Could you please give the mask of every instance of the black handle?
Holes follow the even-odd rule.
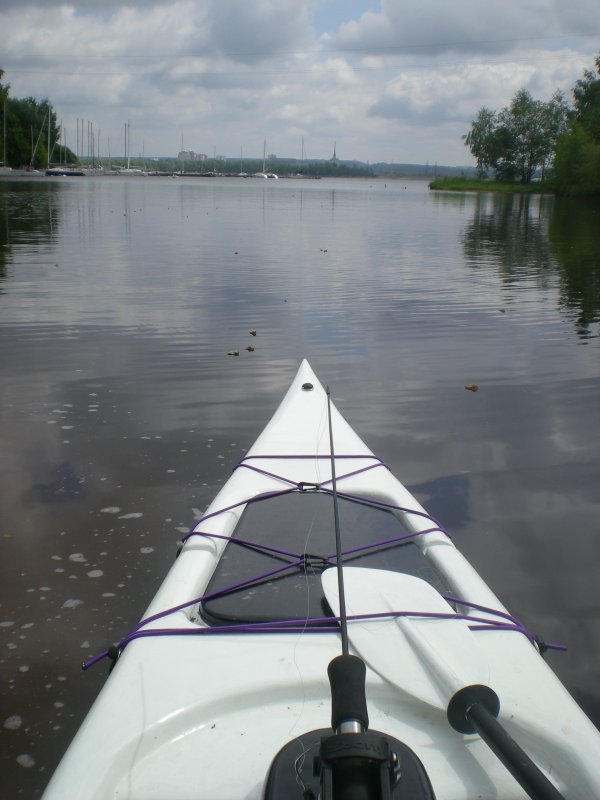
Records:
[[[472,733],[477,732],[532,800],[565,800],[562,795],[496,719],[500,705],[496,694],[489,687],[476,685],[466,687],[458,691],[451,700],[448,707],[448,719],[453,728],[462,733]]]
[[[335,732],[340,728],[341,723],[354,720],[359,721],[364,729],[368,728],[369,723],[365,692],[365,684],[366,668],[364,662],[358,657],[351,655],[342,655],[333,659],[328,666],[328,672],[332,697],[332,727]]]

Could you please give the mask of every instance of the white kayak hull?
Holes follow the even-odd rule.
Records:
[[[330,726],[331,706],[327,665],[341,651],[338,632],[238,633],[196,635],[207,623],[198,615],[197,603],[150,622],[143,630],[170,628],[176,634],[137,638],[129,642],[47,788],[43,800],[128,798],[134,800],[262,798],[267,771],[275,754],[287,742],[307,731]],[[600,736],[525,635],[509,630],[492,630],[474,634],[487,682],[502,700],[500,720],[568,800],[600,797]],[[331,478],[326,395],[307,362],[303,362],[284,400],[248,454],[250,468],[237,468],[195,529],[224,538],[232,534],[249,499],[300,483],[309,488]],[[423,762],[438,800],[471,800],[476,797],[517,800],[527,795],[477,736],[462,736],[450,727],[443,711],[379,669],[367,659],[367,697],[371,727],[407,743]],[[436,528],[417,501],[373,455],[333,406],[332,423],[340,492],[411,510],[397,513],[412,532]],[[191,535],[146,612],[145,619],[203,596],[228,540]],[[414,542],[454,595],[481,606],[506,612],[498,599],[443,532],[434,530],[416,537]],[[419,660],[398,667],[410,671],[408,686],[416,685]],[[382,638],[390,621],[380,621]],[[480,618],[485,613],[461,609]]]

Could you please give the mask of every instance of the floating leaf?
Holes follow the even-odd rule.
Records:
[[[472,392],[476,392],[479,390],[479,386],[475,384],[470,384],[463,387],[467,390]]]

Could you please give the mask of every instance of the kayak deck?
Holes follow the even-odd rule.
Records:
[[[250,451],[193,530],[141,622],[123,642],[116,666],[45,792],[44,800],[119,798],[134,800],[261,798],[268,768],[276,752],[289,740],[330,724],[330,692],[326,666],[341,651],[335,615],[324,599],[319,576],[334,560],[331,502],[331,469],[325,393],[307,362],[303,362],[284,400]],[[350,565],[403,572],[423,579],[440,593],[457,598],[452,606],[477,627],[472,636],[489,684],[502,699],[501,721],[569,800],[600,796],[596,766],[600,757],[600,736],[531,643],[488,587],[441,528],[374,455],[332,405],[332,427],[336,450],[336,472]],[[477,736],[461,736],[450,727],[443,712],[414,693],[423,669],[416,661],[399,664],[394,682],[364,655],[367,666],[367,697],[372,728],[386,732],[409,745],[423,761],[439,800],[466,800],[474,797],[516,800],[526,795]],[[394,619],[369,620],[370,631],[379,642],[389,641]],[[396,612],[418,612],[419,608],[398,608]]]

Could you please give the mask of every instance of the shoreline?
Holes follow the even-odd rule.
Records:
[[[429,184],[430,190],[439,191],[468,192],[486,192],[527,194],[552,195],[556,194],[555,190],[550,188],[547,183],[535,182],[526,184],[522,183],[509,183],[494,181],[463,178],[452,178],[444,177],[433,180]]]

